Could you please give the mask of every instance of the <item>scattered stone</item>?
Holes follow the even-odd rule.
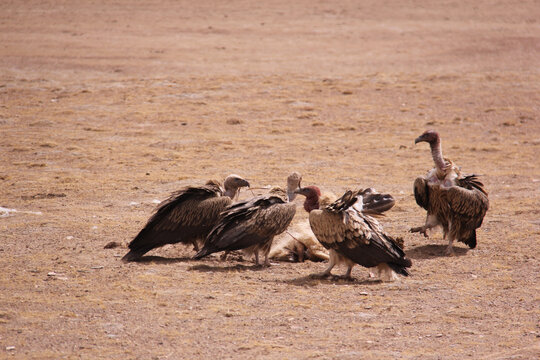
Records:
[[[104,246],[104,249],[109,249],[116,248],[121,246],[121,244],[115,241],[112,241],[108,243]]]
[[[102,269],[105,267],[103,266],[100,265],[96,266],[92,266],[91,269]]]
[[[15,350],[15,346],[6,346],[6,351],[13,351]]]

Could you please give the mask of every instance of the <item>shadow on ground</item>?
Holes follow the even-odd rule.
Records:
[[[167,264],[184,262],[188,262],[192,260],[190,257],[182,257],[170,258],[159,256],[144,256],[139,259],[133,262],[140,263],[154,263]]]
[[[211,272],[222,272],[253,271],[257,271],[265,269],[265,267],[260,265],[244,265],[240,264],[229,266],[215,266],[203,264],[195,265],[188,268],[188,271]]]
[[[447,245],[428,244],[419,246],[406,250],[406,254],[408,258],[415,259],[430,259],[444,257],[449,257],[445,252],[447,247]],[[454,256],[462,256],[468,253],[469,249],[460,247],[454,247]]]
[[[381,284],[382,281],[375,279],[366,279],[346,278],[339,276],[334,275],[324,278],[319,277],[312,274],[307,276],[302,277],[289,280],[278,281],[284,283],[299,286],[315,286],[321,284],[346,285],[372,285]]]

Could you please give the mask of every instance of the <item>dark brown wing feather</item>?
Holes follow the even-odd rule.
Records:
[[[130,251],[124,256],[123,260],[128,261],[136,260],[152,249],[168,244],[179,243],[192,243],[199,240],[203,240],[217,222],[222,211],[233,202],[230,198],[222,195],[222,189],[216,184],[210,183],[199,187],[188,187],[174,193],[166,200],[159,205],[154,215],[150,218],[145,226],[129,244]]]
[[[489,207],[489,202],[487,197],[484,192],[476,188],[471,190],[457,186],[449,188],[447,198],[451,211],[456,215],[460,216],[464,220],[470,220],[472,225],[475,229],[481,226],[484,217]]]
[[[197,260],[212,253],[228,250],[227,251],[244,249],[256,245],[263,244],[272,240],[274,236],[279,234],[285,231],[294,217],[296,210],[296,205],[293,203],[287,203],[280,196],[260,196],[247,201],[242,202],[232,205],[223,213],[220,221],[212,230],[206,240],[204,247],[193,257]]]
[[[417,204],[426,210],[428,210],[429,206],[429,186],[427,185],[427,181],[424,177],[419,177],[415,180],[414,185],[414,194]]]
[[[372,188],[368,188],[357,192],[357,196],[362,196],[363,200],[363,209],[361,213],[371,215],[379,215],[391,209],[395,204],[395,199],[389,194],[383,194],[379,193]]]

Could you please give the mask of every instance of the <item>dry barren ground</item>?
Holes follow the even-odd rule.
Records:
[[[540,357],[539,263],[540,207],[540,7],[538,1],[333,1],[76,1],[4,1],[0,3],[0,206],[19,212],[0,212],[0,358],[41,359],[315,358],[363,359],[532,359]],[[383,221],[389,233],[405,237],[406,250],[414,263],[411,276],[391,285],[370,281],[364,268],[354,269],[355,282],[310,279],[308,275],[326,267],[320,263],[277,263],[268,269],[256,269],[247,261],[189,260],[193,250],[179,246],[158,249],[144,263],[121,263],[128,242],[144,224],[158,201],[185,184],[200,184],[211,178],[221,179],[232,172],[245,176],[253,185],[283,185],[291,170],[302,172],[305,182],[339,193],[348,188],[372,186],[395,195],[398,204]],[[427,147],[412,142],[427,127],[441,132],[445,154],[466,171],[480,174],[490,193],[491,208],[479,233],[479,247],[469,252],[459,243],[456,257],[446,258],[440,232],[427,240],[406,231],[425,220],[412,195],[412,181],[432,165]],[[110,240],[123,244],[121,248],[103,249]]]

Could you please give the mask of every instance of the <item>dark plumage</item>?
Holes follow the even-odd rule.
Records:
[[[247,249],[254,252],[256,259],[256,264],[259,265],[259,251],[263,251],[265,258],[265,265],[269,265],[268,254],[274,236],[285,231],[295,215],[296,207],[294,203],[288,202],[283,190],[272,190],[270,195],[257,196],[249,200],[237,203],[229,207],[223,212],[221,220],[212,230],[208,236],[204,246],[193,258],[199,259],[215,252]]]
[[[453,241],[456,240],[464,243],[471,248],[475,248],[477,244],[476,229],[480,227],[489,206],[488,196],[483,184],[479,181],[476,175],[463,176],[458,168],[449,160],[443,157],[440,138],[438,133],[434,131],[427,131],[415,140],[415,142],[429,142],[435,166],[426,176],[417,178],[414,183],[414,193],[417,204],[428,211],[425,226],[411,228],[411,232],[421,232],[427,237],[427,230],[441,225],[443,231],[443,238],[450,240],[446,251],[449,255],[453,254]]]
[[[372,190],[347,191],[341,198],[319,210],[319,205],[320,190],[314,186],[297,189],[297,193],[306,196],[305,208],[309,213],[309,219],[311,227],[316,237],[325,248],[329,249],[330,255],[330,262],[328,267],[320,276],[330,275],[332,269],[337,263],[342,262],[346,263],[348,267],[345,277],[349,277],[355,263],[368,268],[377,267],[382,280],[391,281],[397,279],[396,272],[405,276],[409,274],[407,270],[412,264],[403,251],[397,244],[396,240],[384,232],[383,228],[376,219],[366,214],[363,210],[363,194],[374,197],[376,193]],[[389,208],[393,206],[393,198],[389,195],[378,194],[379,201],[371,204],[379,204],[375,208]],[[386,206],[379,206],[385,201]]]
[[[130,242],[129,247],[130,251],[121,259],[125,261],[136,261],[149,251],[167,244],[181,243],[193,245],[198,252],[198,242],[204,240],[212,228],[219,220],[221,212],[228,206],[232,204],[232,199],[236,197],[241,187],[249,186],[248,182],[236,175],[229,175],[225,181],[223,190],[218,182],[210,181],[202,186],[184,188],[174,193],[159,205],[156,211],[136,237]]]

